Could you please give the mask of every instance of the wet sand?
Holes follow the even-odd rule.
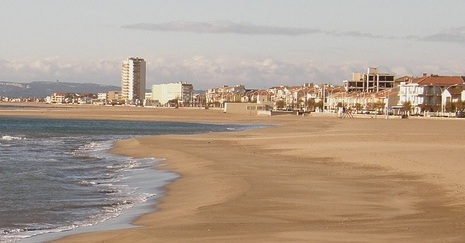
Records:
[[[157,210],[141,217],[133,223],[139,228],[74,235],[55,242],[394,242],[465,242],[465,178],[465,166],[463,162],[463,144],[465,120],[440,119],[339,119],[334,116],[321,116],[314,114],[305,117],[291,116],[261,117],[257,116],[225,114],[217,110],[189,109],[156,109],[125,107],[61,107],[29,108],[0,112],[0,115],[7,115],[105,119],[124,119],[234,123],[277,124],[268,128],[228,133],[214,133],[184,136],[160,136],[137,138],[117,143],[112,152],[135,157],[166,157],[165,168],[178,173],[182,177],[166,187],[166,195],[157,206]]]

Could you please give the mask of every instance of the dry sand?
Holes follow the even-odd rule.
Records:
[[[305,117],[291,116],[265,117],[225,114],[217,110],[188,109],[154,109],[127,107],[30,107],[1,111],[0,115],[8,115],[105,119],[125,119],[277,124],[268,128],[230,133],[214,133],[184,136],[165,136],[145,137],[119,142],[111,152],[136,157],[166,157],[166,168],[183,176],[166,187],[167,194],[157,206],[158,211],[143,216],[134,222],[140,228],[75,235],[61,239],[56,242],[465,242],[465,164],[463,146],[465,120],[399,119],[341,119],[313,114]]]

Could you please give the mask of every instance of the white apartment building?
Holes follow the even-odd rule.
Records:
[[[102,101],[106,101],[107,97],[107,93],[98,93],[97,95],[97,99]]]
[[[421,108],[423,106],[428,107],[428,110],[437,110],[439,106],[441,98],[440,99],[441,93],[439,89],[435,90],[432,86],[424,86],[417,83],[406,82],[402,82],[399,87],[399,106],[409,101],[414,109],[414,113],[418,113],[421,112]]]
[[[145,97],[146,81],[146,63],[144,59],[131,57],[122,62],[122,68],[121,93],[121,98],[128,104],[141,104]]]
[[[418,78],[412,78],[406,82],[401,82],[399,89],[399,106],[406,102],[410,102],[410,103],[414,109],[414,113],[419,113],[425,111],[432,111],[436,112],[439,111],[444,112],[446,103],[448,102],[454,102],[461,101],[461,94],[463,93],[464,83],[464,77],[456,76],[443,76],[433,75],[427,76],[426,74]]]
[[[185,82],[177,82],[179,83],[158,84],[152,86],[152,100],[158,101],[162,105],[166,105],[169,101],[177,99],[179,105],[183,106],[187,106],[192,103],[193,97],[193,85]]]

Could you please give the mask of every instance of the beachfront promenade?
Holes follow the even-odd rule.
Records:
[[[111,152],[136,157],[161,157],[167,159],[164,168],[179,173],[182,177],[166,187],[166,195],[157,206],[158,210],[140,218],[133,223],[143,227],[124,230],[77,235],[62,239],[57,242],[433,242],[461,242],[465,240],[465,226],[462,221],[465,216],[465,167],[463,163],[464,119],[355,119],[338,119],[336,114],[311,114],[307,116],[254,116],[224,113],[218,110],[188,109],[150,109],[130,107],[109,107],[101,108],[76,106],[32,108],[25,110],[2,111],[1,115],[107,119],[129,119],[139,120],[274,124],[268,128],[229,133],[213,133],[185,136],[144,137],[118,142]]]

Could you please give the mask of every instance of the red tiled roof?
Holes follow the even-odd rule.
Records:
[[[414,78],[411,82],[416,83],[423,85],[461,85],[465,83],[464,77],[458,76],[425,76],[427,77]]]
[[[461,88],[452,88],[448,89],[448,90],[451,95],[460,95],[462,93],[463,89]]]

